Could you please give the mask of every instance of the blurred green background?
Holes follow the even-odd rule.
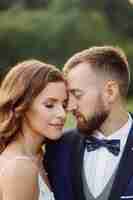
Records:
[[[132,76],[133,72],[133,6],[132,1],[124,0],[81,0],[0,0],[0,73],[0,79],[2,79],[9,68],[18,62],[28,58],[34,58],[57,65],[61,69],[68,58],[74,53],[83,49],[96,45],[111,45],[118,46],[124,50],[128,58],[131,71],[131,84],[128,96],[128,108],[131,112],[133,109],[133,80]],[[69,117],[65,126],[75,126],[72,117]]]

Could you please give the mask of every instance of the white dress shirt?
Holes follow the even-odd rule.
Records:
[[[95,137],[99,138],[100,139],[119,139],[120,141],[120,152],[118,156],[113,155],[112,153],[108,151],[109,150],[104,147],[102,147],[94,151],[88,152],[87,153],[87,149],[85,149],[83,167],[88,186],[90,190],[90,191],[95,198],[99,196],[102,192],[106,186],[106,185],[111,177],[115,171],[118,165],[124,149],[128,136],[132,123],[132,119],[130,115],[129,116],[127,123],[124,126],[114,133],[107,137],[105,137],[102,133],[97,131],[95,135]]]

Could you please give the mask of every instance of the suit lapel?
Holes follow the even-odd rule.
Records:
[[[77,137],[75,139],[73,147],[72,156],[72,176],[71,181],[72,179],[72,185],[74,197],[74,199],[79,200],[83,200],[85,199],[83,191],[82,174],[83,161],[84,147],[84,138],[80,132]]]
[[[133,175],[133,168],[131,164],[131,162],[133,158],[133,124],[129,134],[125,148],[124,152],[119,165],[117,174],[116,175],[115,181],[114,181],[110,195],[109,200],[116,200],[120,199],[120,197],[124,192],[131,176]]]

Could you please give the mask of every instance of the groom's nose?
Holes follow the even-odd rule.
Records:
[[[75,95],[69,94],[69,98],[67,110],[68,112],[72,112],[76,110],[77,108],[77,101],[75,97],[73,96]]]

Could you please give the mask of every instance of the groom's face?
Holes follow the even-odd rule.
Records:
[[[87,63],[80,63],[72,69],[70,71],[68,74],[68,83],[70,94],[70,98],[69,103],[68,110],[72,112],[76,118],[78,128],[85,132],[91,132],[99,128],[105,120],[107,118],[109,111],[107,107],[104,102],[103,93],[104,91],[102,82],[96,73],[92,70],[91,66]]]

